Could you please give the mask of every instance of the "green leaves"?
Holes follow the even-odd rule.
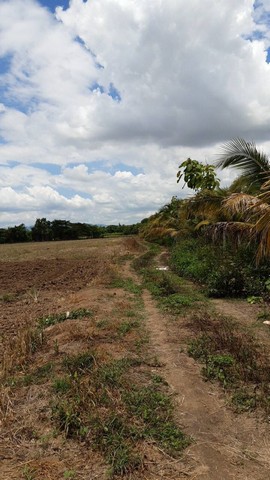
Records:
[[[212,165],[204,165],[198,161],[189,158],[181,164],[177,173],[177,184],[184,176],[184,180],[188,187],[196,191],[201,190],[213,190],[219,186],[219,180],[216,176],[215,167]]]
[[[248,142],[240,138],[236,138],[222,145],[222,150],[217,161],[217,168],[223,168],[231,167],[242,171],[242,177],[248,185],[256,185],[258,191],[261,186],[269,177],[270,169],[270,165],[268,157],[263,152],[259,151],[253,142]]]

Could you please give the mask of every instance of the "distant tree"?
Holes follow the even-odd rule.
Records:
[[[36,221],[34,227],[32,227],[32,239],[35,241],[48,241],[52,239],[52,233],[51,222],[47,220],[45,219],[47,218],[43,218],[39,219],[36,219]]]
[[[32,238],[31,233],[25,226],[24,224],[20,224],[19,226],[9,227],[6,232],[6,243],[10,243],[23,242],[31,241]]]
[[[62,220],[55,220],[51,222],[52,232],[52,236],[54,240],[65,240],[76,239],[76,233],[72,229],[72,225],[70,221]]]

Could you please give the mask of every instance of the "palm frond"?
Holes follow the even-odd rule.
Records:
[[[229,167],[235,168],[242,171],[243,181],[247,181],[251,184],[255,184],[259,187],[269,178],[270,172],[270,165],[269,160],[265,153],[258,150],[254,142],[248,142],[241,138],[236,138],[226,143],[221,148],[222,152],[217,159],[216,166],[223,169]]]
[[[200,222],[196,225],[194,230],[197,231],[201,229],[202,227],[207,226],[211,223],[207,220],[204,220]]]
[[[225,211],[230,213],[232,215],[240,215],[246,217],[249,213],[250,209],[259,203],[258,198],[253,196],[245,193],[234,193],[224,200],[222,207]]]

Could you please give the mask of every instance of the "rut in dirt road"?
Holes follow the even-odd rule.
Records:
[[[169,320],[160,311],[157,307],[149,292],[144,291],[143,297],[146,313],[146,326],[150,336],[150,340],[160,361],[164,364],[161,373],[172,389],[175,395],[176,405],[175,414],[186,432],[193,437],[194,442],[188,450],[185,457],[191,468],[189,477],[193,479],[212,480],[268,480],[270,476],[270,464],[269,460],[270,446],[269,431],[267,434],[267,427],[254,417],[234,414],[226,405],[220,390],[217,386],[204,382],[200,374],[200,367],[187,354],[183,353],[184,340],[186,336],[186,327],[184,319],[177,319],[177,332]],[[181,339],[181,329],[184,334]]]

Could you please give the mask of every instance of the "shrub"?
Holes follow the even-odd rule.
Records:
[[[218,297],[224,297],[228,296],[237,297],[245,297],[251,295],[267,295],[267,289],[266,282],[269,277],[270,271],[270,262],[266,262],[257,267],[254,258],[254,249],[250,246],[244,245],[236,250],[229,243],[226,248],[216,245],[206,243],[205,239],[201,239],[192,238],[178,243],[172,251],[171,262],[171,266],[178,274],[196,281],[205,286],[206,292],[209,296]]]

